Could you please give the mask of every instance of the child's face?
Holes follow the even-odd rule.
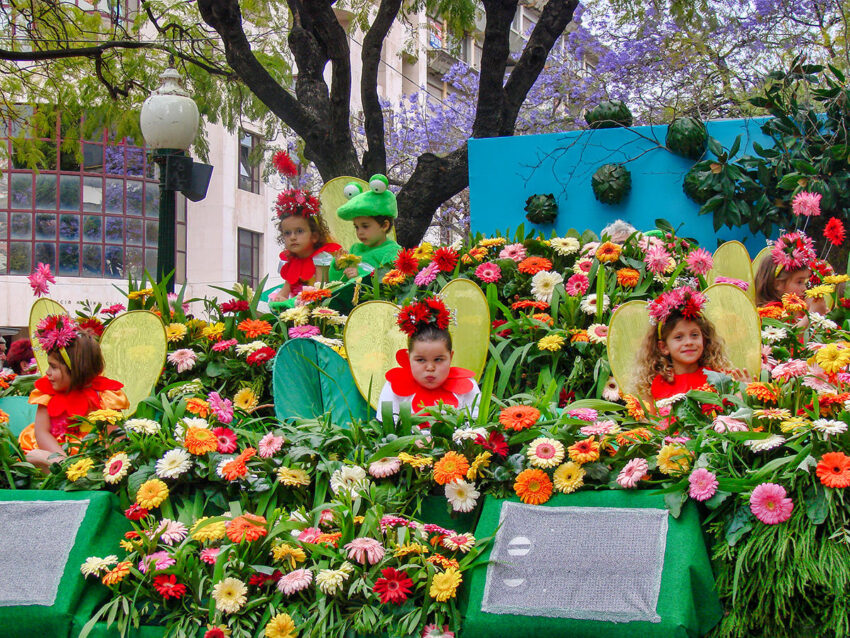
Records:
[[[680,319],[664,340],[658,340],[658,347],[664,355],[670,356],[674,366],[674,372],[680,374],[694,372],[699,368],[699,361],[704,351],[704,338],[700,327],[695,321]]]
[[[794,293],[804,299],[811,273],[810,269],[805,269],[791,272],[788,277],[776,280],[776,288],[777,292],[780,297],[786,293]]]
[[[285,217],[281,222],[281,233],[285,243],[286,250],[293,255],[300,258],[307,257],[313,252],[314,246],[318,239],[317,234],[311,231],[308,219],[298,216]]]
[[[383,227],[375,218],[364,216],[353,218],[354,224],[358,241],[369,247],[373,247],[383,243],[386,239],[386,235],[385,224]]]
[[[413,343],[409,353],[409,358],[414,379],[422,386],[428,389],[435,389],[441,386],[449,375],[453,353],[442,340],[426,341],[419,340]]]
[[[64,392],[70,389],[71,381],[70,372],[60,357],[51,353],[48,357],[48,367],[46,371],[46,375],[54,390],[58,392]]]

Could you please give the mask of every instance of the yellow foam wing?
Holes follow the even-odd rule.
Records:
[[[400,349],[407,348],[407,336],[397,327],[396,318],[399,309],[397,305],[383,301],[369,301],[355,307],[349,315],[343,337],[350,368],[358,389],[375,409],[385,381],[385,372],[396,366],[395,353]],[[458,323],[450,326],[449,331],[452,337],[454,353],[452,365],[472,370],[479,379],[484,370],[489,344],[490,315],[486,298],[478,285],[469,280],[457,279],[448,283],[440,293],[449,309],[454,311]]]
[[[384,301],[369,301],[355,307],[349,315],[344,332],[344,344],[351,371],[358,389],[363,397],[375,408],[385,381],[386,372],[396,366],[395,353],[400,349],[407,347],[407,336],[397,327],[396,318],[399,309],[397,305]]]
[[[105,330],[100,340],[101,347],[105,363],[104,375],[124,384],[124,391],[130,403],[129,409],[124,412],[129,415],[133,413],[140,401],[149,396],[163,369],[167,352],[167,343],[164,325],[158,316],[148,311],[139,310],[125,313],[115,318]]]
[[[638,361],[642,345],[650,326],[649,321],[648,306],[645,301],[635,300],[621,305],[613,314],[610,321],[607,344],[607,352],[612,373],[618,385],[623,393],[637,395]]]
[[[771,247],[766,245],[756,256],[753,260],[752,265],[752,269],[753,273],[757,273],[760,266],[762,262],[766,258],[770,258]]]
[[[489,348],[490,332],[490,313],[486,297],[478,285],[467,279],[456,279],[449,282],[441,291],[447,307],[456,310],[457,325],[450,325],[449,331],[452,337],[454,354],[452,365],[474,371],[479,380],[484,369]]]
[[[724,340],[726,353],[735,368],[746,369],[754,378],[758,378],[762,363],[761,348],[761,320],[751,299],[736,286],[729,284],[715,284],[704,291],[709,300],[706,305],[705,315],[713,324],[718,334]]]
[[[365,192],[370,188],[369,183],[359,178],[346,176],[342,176],[327,181],[320,191],[319,196],[321,207],[321,214],[334,240],[342,246],[346,251],[350,250],[352,245],[358,241],[353,223],[339,218],[336,213],[337,209],[349,200],[343,192],[346,185],[353,182],[359,184]],[[396,240],[395,225],[387,236],[392,240]]]
[[[754,271],[747,248],[739,241],[727,241],[717,248],[713,256],[713,266],[707,275],[706,279],[709,285],[714,284],[718,275],[736,279],[749,283],[749,287],[746,293],[751,300],[755,301]]]
[[[48,298],[41,298],[36,300],[31,308],[29,319],[29,335],[40,374],[45,374],[48,365],[47,360],[47,354],[40,348],[39,343],[35,336],[38,323],[46,317],[50,315],[68,315],[68,313],[62,305]]]

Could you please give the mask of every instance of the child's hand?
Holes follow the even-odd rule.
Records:
[[[352,266],[347,268],[343,271],[345,276],[349,279],[354,279],[359,276],[359,272],[357,266]]]
[[[729,371],[729,375],[734,379],[739,382],[746,383],[752,381],[752,375],[745,369],[736,368]]]

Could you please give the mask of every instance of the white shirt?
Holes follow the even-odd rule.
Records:
[[[398,416],[401,404],[411,404],[414,395],[406,396],[400,396],[393,392],[390,382],[388,380],[383,387],[379,399],[376,417],[378,421],[382,421],[382,407],[384,403],[391,403],[394,419]],[[482,394],[474,379],[468,379],[473,383],[473,388],[468,392],[460,394],[453,393],[458,401],[457,410],[469,409],[471,418],[477,417],[479,401],[478,398]]]

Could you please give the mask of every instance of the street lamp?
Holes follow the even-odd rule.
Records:
[[[197,106],[180,84],[180,75],[176,69],[169,67],[160,76],[162,83],[145,101],[141,109],[140,124],[146,146],[154,152],[154,160],[160,167],[160,189],[157,261],[157,281],[162,282],[166,276],[175,271],[176,198],[175,191],[182,191],[195,202],[205,197],[212,167],[200,164],[196,167],[186,151],[194,141],[199,125],[199,112]],[[207,175],[200,196],[192,178],[196,168]],[[167,285],[169,292],[174,290],[174,275]]]

